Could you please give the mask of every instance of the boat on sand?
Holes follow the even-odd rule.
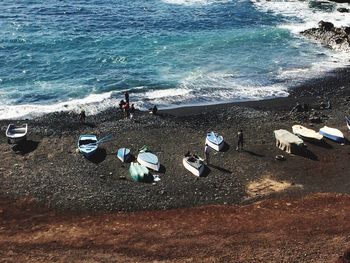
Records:
[[[28,129],[28,125],[26,124],[22,124],[24,125],[17,126],[13,124],[9,124],[6,131],[6,135],[8,140],[8,143],[13,144],[18,144],[26,140],[27,131]]]
[[[126,148],[120,148],[119,150],[118,148],[117,157],[123,162],[125,162],[130,156],[130,149]]]
[[[216,133],[212,131],[210,132],[208,132],[206,138],[206,144],[216,151],[220,151],[223,147],[224,145],[224,141],[223,136],[219,135]]]
[[[320,141],[323,139],[323,135],[313,130],[300,125],[295,125],[291,127],[294,134],[305,140],[309,140]]]
[[[78,142],[78,146],[79,152],[83,154],[86,158],[90,158],[97,150],[98,146],[98,141],[96,136],[94,135],[80,135]]]
[[[145,180],[149,174],[149,170],[144,166],[136,162],[132,162],[130,165],[129,169],[129,173],[130,177],[133,181],[139,182]]]
[[[327,127],[329,126],[324,126],[324,127],[320,129],[319,133],[325,137],[334,141],[342,143],[345,140],[344,137],[343,133],[339,130],[335,128]]]
[[[202,159],[197,156],[185,156],[183,159],[183,164],[185,168],[193,174],[197,176],[201,176],[203,173],[205,169],[205,165]]]
[[[143,146],[140,151],[137,158],[138,163],[139,163],[144,166],[155,171],[159,171],[160,167],[160,163],[157,156],[149,150],[147,146]]]

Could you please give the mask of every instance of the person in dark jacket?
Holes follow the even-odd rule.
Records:
[[[238,139],[237,144],[237,149],[236,147],[237,152],[239,150],[243,150],[244,140],[242,128],[237,134]]]

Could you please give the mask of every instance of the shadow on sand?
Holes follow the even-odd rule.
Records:
[[[220,151],[221,152],[225,152],[229,151],[230,147],[230,145],[226,142],[224,142],[224,146],[223,147]]]
[[[210,174],[211,170],[208,166],[207,164],[205,167],[205,168],[204,172],[199,176],[202,177],[206,177]]]
[[[165,166],[161,164],[160,167],[160,168],[158,172],[164,174],[165,174],[166,170]]]
[[[318,157],[311,151],[308,149],[304,147],[303,148],[295,150],[294,154],[300,156],[314,161],[318,161]]]
[[[314,141],[306,140],[305,141],[306,143],[311,145],[315,145],[326,149],[332,149],[333,147],[333,146],[329,144],[324,140],[318,141],[312,140]]]
[[[32,140],[26,140],[18,144],[12,146],[12,150],[17,154],[19,154],[24,155],[34,151],[35,150],[36,150],[39,144],[40,143]]]
[[[262,157],[266,156],[258,153],[256,153],[254,152],[249,150],[242,150],[242,152],[245,152],[253,156]]]
[[[208,166],[215,169],[225,173],[231,173],[229,174],[233,173],[229,170],[218,166],[217,165],[209,164]]]
[[[90,161],[96,164],[98,164],[105,160],[105,159],[107,155],[106,150],[101,148],[98,148],[96,151],[96,152],[93,156],[88,159]]]

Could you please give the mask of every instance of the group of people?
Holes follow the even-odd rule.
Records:
[[[121,100],[119,104],[119,108],[125,112],[126,119],[127,118],[128,118],[132,119],[134,115],[136,108],[135,110],[134,104],[130,104],[132,105],[130,106],[129,98],[129,94],[127,90],[124,94],[125,98],[125,100]]]

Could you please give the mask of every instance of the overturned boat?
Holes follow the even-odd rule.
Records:
[[[132,162],[130,165],[129,172],[130,177],[133,181],[140,182],[146,180],[149,175],[149,170],[144,166],[136,162]]]
[[[334,141],[342,143],[345,139],[343,133],[339,130],[335,128],[327,127],[329,126],[325,126],[319,130],[319,133],[323,135],[325,137]]]
[[[13,124],[9,124],[6,131],[6,135],[8,140],[8,143],[13,144],[17,144],[22,142],[26,140],[27,130],[28,132],[28,125],[26,124],[22,124],[24,125],[17,126]]]
[[[320,134],[320,133],[313,130],[300,125],[295,125],[291,127],[294,134],[305,140],[317,141],[321,141],[323,139],[323,135]]]
[[[130,149],[126,148],[120,148],[119,150],[118,148],[117,157],[123,162],[127,161],[130,157]]]
[[[147,146],[143,146],[140,151],[137,158],[138,163],[139,163],[144,166],[155,171],[159,171],[160,167],[160,163],[157,156],[149,150]]]

